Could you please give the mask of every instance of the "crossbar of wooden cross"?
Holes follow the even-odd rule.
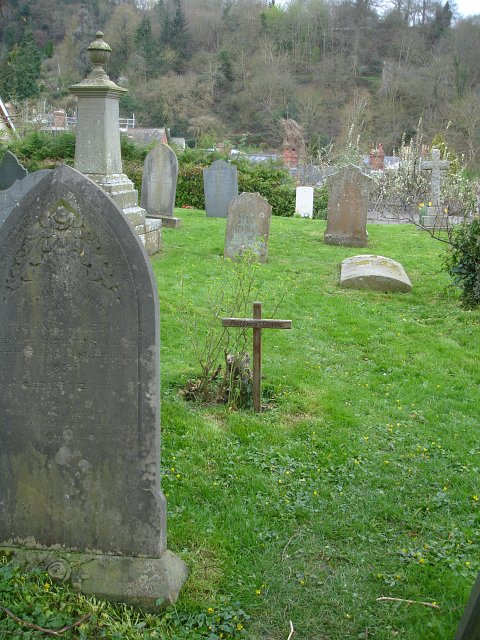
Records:
[[[253,302],[253,318],[222,318],[221,320],[223,327],[249,328],[253,328],[253,407],[255,412],[261,412],[261,384],[262,366],[261,362],[262,352],[261,333],[263,329],[292,329],[292,324],[291,320],[273,319],[262,319],[262,302]]]

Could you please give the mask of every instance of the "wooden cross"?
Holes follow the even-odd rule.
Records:
[[[419,167],[423,170],[431,170],[431,199],[433,207],[439,207],[441,203],[441,171],[450,168],[450,161],[440,159],[440,150],[434,147],[431,152],[431,160],[426,161],[422,160]]]
[[[270,328],[279,329],[292,329],[292,324],[291,320],[262,319],[262,302],[253,302],[253,318],[222,318],[221,321],[224,327],[253,328],[253,407],[255,412],[261,412],[261,356],[262,352],[261,337],[262,329]]]

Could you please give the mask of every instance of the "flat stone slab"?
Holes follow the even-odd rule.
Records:
[[[402,265],[394,260],[383,256],[371,255],[359,255],[342,260],[340,282],[340,286],[345,288],[371,290],[389,292],[410,292],[412,288],[411,283]]]

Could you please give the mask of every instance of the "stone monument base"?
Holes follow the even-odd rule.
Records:
[[[342,236],[324,233],[324,240],[325,244],[333,245],[337,246],[358,247],[368,247],[368,232],[366,238],[362,238],[354,236]]]
[[[145,209],[138,206],[138,192],[134,187],[133,182],[124,174],[111,174],[107,175],[99,174],[88,174],[86,175],[105,191],[116,203],[123,211],[125,216],[130,222],[139,236],[149,255],[159,252],[162,248],[161,237],[162,222],[160,218],[148,218]]]
[[[159,608],[171,605],[177,600],[180,589],[188,577],[188,568],[180,558],[167,549],[160,558],[120,556],[22,548],[18,547],[1,546],[0,555],[17,561],[24,565],[39,566],[44,568],[52,580],[71,582],[74,588],[83,593],[97,596],[113,602],[121,602],[138,607],[150,612],[158,612]]]
[[[432,207],[427,207],[427,212],[424,216],[422,222],[422,227],[428,230],[448,230],[448,218],[447,214],[443,213],[440,208]]]

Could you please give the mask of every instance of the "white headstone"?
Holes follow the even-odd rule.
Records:
[[[296,198],[295,213],[303,217],[313,218],[313,199],[314,191],[313,187],[305,186],[301,187],[297,187],[296,192]]]

